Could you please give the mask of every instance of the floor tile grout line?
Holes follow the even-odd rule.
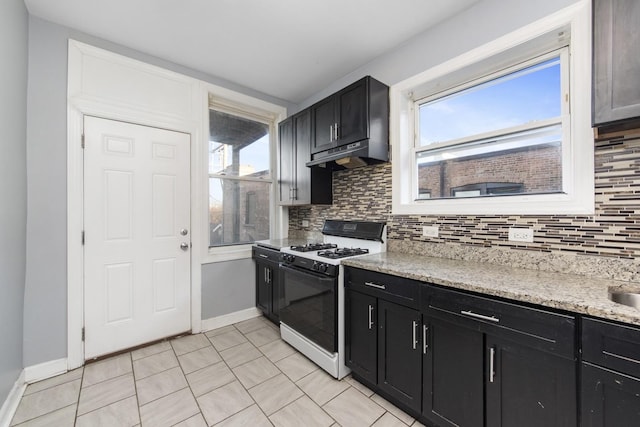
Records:
[[[133,356],[132,352],[129,352],[131,361],[132,371],[133,380],[134,386],[136,405],[138,416],[138,421],[140,425],[141,427],[142,425],[142,418],[140,408],[138,392],[137,383],[135,376],[133,360]]]
[[[23,394],[22,397],[30,396],[34,394],[42,392],[48,390],[57,386],[64,385],[82,378],[83,373],[80,377],[71,379],[67,381],[63,381],[63,382],[46,387],[40,390],[34,392],[30,392],[27,394]],[[84,366],[58,375],[28,384],[27,385],[27,389],[25,389],[25,393],[29,386],[55,378],[67,375],[71,372],[75,371],[77,369],[84,369]]]

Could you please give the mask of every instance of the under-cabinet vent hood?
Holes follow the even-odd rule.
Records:
[[[364,140],[338,147],[312,155],[312,160],[305,164],[310,167],[326,167],[330,169],[341,169],[345,168],[350,169],[368,165],[386,162],[388,161],[388,143],[380,141],[372,145],[370,140]]]

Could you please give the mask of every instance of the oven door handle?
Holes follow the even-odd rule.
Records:
[[[328,276],[321,273],[317,273],[313,271],[299,268],[283,264],[280,265],[282,270],[285,270],[298,275],[312,276],[320,280],[328,281],[332,281],[337,278],[334,276]]]

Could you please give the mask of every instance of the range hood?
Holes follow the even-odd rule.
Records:
[[[388,145],[381,143],[371,144],[371,140],[367,139],[361,141],[333,148],[328,150],[313,154],[311,161],[305,164],[309,167],[325,167],[332,170],[341,169],[350,169],[373,164],[388,162]]]

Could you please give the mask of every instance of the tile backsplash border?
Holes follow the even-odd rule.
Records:
[[[477,215],[443,215],[439,216],[391,215],[391,164],[386,164],[333,172],[334,203],[330,206],[310,206],[289,208],[289,236],[318,239],[324,218],[386,221],[388,225],[389,251],[493,263],[547,271],[580,274],[596,277],[635,281],[640,279],[640,138],[595,142],[595,214],[579,216],[563,215]],[[525,226],[534,230],[534,243],[508,242],[508,227]],[[439,238],[422,237],[422,225],[439,225]],[[309,227],[302,227],[302,220],[309,220]]]

